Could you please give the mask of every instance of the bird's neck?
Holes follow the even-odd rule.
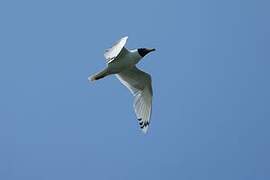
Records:
[[[138,50],[136,49],[132,49],[134,50],[130,50],[130,54],[131,60],[135,63],[133,64],[137,64],[142,58],[138,52]]]

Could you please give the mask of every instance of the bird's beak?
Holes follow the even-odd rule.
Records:
[[[154,48],[148,48],[147,50],[150,52],[157,50]]]

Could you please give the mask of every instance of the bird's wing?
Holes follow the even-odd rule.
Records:
[[[124,37],[119,40],[110,48],[105,50],[104,56],[106,59],[107,63],[109,63],[116,59],[116,58],[122,54],[126,53],[129,51],[124,47],[127,41],[128,37],[126,37],[128,36]]]
[[[148,74],[138,69],[137,67],[134,67],[117,74],[116,75],[120,82],[128,88],[135,97],[134,103],[133,106],[138,120],[141,128],[144,133],[146,133],[148,129],[150,121],[152,106],[152,100],[153,92],[152,94],[151,76]]]

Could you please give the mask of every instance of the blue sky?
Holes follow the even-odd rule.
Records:
[[[37,180],[110,179],[141,180],[145,179],[226,180],[263,180],[270,179],[270,120],[270,86],[269,82],[270,50],[269,1],[245,1],[235,0],[221,1],[201,0],[181,1],[63,1],[0,1],[0,80],[1,84],[0,105],[0,179],[11,180]],[[105,66],[103,51],[124,35],[129,35],[127,48],[152,47],[158,50],[146,57],[138,66],[152,75],[154,94],[152,120],[147,136],[141,133],[132,108],[133,97],[129,92],[113,75],[95,83],[89,83],[86,77],[100,70]]]

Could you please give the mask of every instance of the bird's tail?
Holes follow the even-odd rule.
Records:
[[[91,81],[93,81],[98,80],[105,77],[105,76],[109,75],[107,68],[103,70],[87,78]]]

